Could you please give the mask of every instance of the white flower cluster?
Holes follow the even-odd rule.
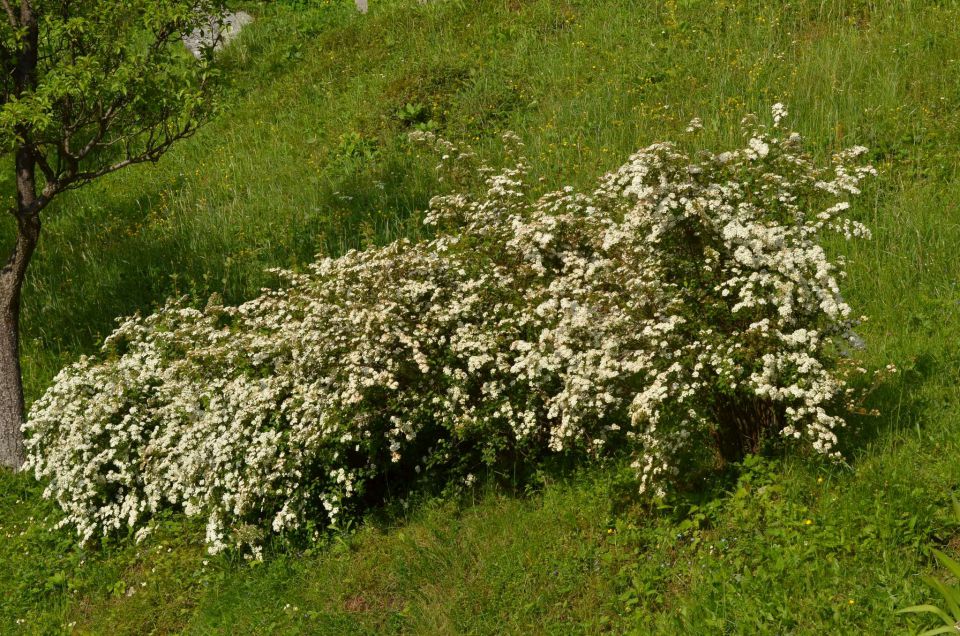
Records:
[[[819,168],[801,151],[799,135],[780,133],[786,110],[777,104],[771,129],[748,121],[747,144],[737,151],[689,157],[668,143],[642,149],[586,195],[569,188],[533,198],[524,161],[498,173],[480,165],[487,187],[479,197],[459,192],[433,198],[427,219],[436,237],[415,244],[405,240],[316,262],[304,273],[280,272],[285,284],[235,308],[212,299],[203,311],[174,300],[153,316],[129,318],[110,336],[99,359],[85,358],[64,370],[33,408],[26,426],[30,465],[85,540],[124,528],[146,528],[157,510],[171,508],[206,517],[211,552],[235,545],[256,546],[267,533],[285,533],[321,519],[331,523],[388,487],[428,476],[471,480],[479,464],[570,451],[597,454],[610,447],[634,449],[640,489],[653,492],[682,477],[689,458],[705,447],[733,459],[775,433],[805,441],[818,452],[833,455],[845,386],[836,362],[859,342],[837,283],[843,263],[830,260],[818,241],[825,229],[848,237],[868,235],[866,228],[842,215],[869,169],[855,165],[862,148],[837,154],[829,168]],[[456,169],[476,156],[428,133],[417,134],[444,154],[441,164]],[[509,135],[504,142],[519,152],[519,139]]]

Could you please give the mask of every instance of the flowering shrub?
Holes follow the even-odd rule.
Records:
[[[483,462],[531,461],[550,453],[602,453],[609,448],[633,449],[640,490],[654,494],[684,479],[705,450],[732,462],[777,433],[833,457],[844,403],[850,399],[841,362],[859,341],[838,285],[844,262],[829,258],[818,240],[828,230],[849,238],[869,235],[864,226],[843,216],[869,168],[855,165],[863,147],[841,152],[823,169],[802,152],[800,135],[782,131],[785,109],[777,104],[771,128],[746,118],[747,144],[739,150],[691,157],[669,143],[655,144],[637,153],[587,195],[568,188],[534,198],[517,137],[506,135],[517,164],[498,173],[477,162],[475,155],[425,132],[413,134],[442,153],[441,167],[487,175],[485,193],[435,196],[426,217],[435,238],[415,243],[406,240],[315,262],[305,273],[279,272],[285,284],[235,308],[212,299],[202,311],[175,300],[153,315],[128,319],[108,338],[99,359],[84,358],[62,371],[33,409],[26,427],[30,465],[85,540],[125,527],[147,529],[152,515],[165,506],[205,516],[210,551],[237,545],[256,547],[265,534],[292,531],[317,518],[332,524],[386,485],[422,478],[465,478]]]

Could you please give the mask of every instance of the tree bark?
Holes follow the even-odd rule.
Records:
[[[40,213],[45,199],[38,198],[36,175],[38,160],[31,138],[29,124],[21,124],[17,129],[19,138],[15,154],[17,201],[16,209],[11,211],[16,220],[17,234],[14,250],[0,273],[0,466],[20,470],[26,458],[22,430],[25,407],[19,355],[19,320],[21,292],[28,265],[36,248],[40,233]],[[13,74],[16,98],[21,98],[36,89],[38,56],[38,25],[32,4],[29,0],[21,0],[18,14],[5,2],[13,28],[23,29]]]
[[[19,321],[21,292],[27,269],[37,245],[40,233],[39,203],[36,191],[36,160],[29,145],[22,145],[16,153],[17,208],[15,214],[17,225],[17,237],[14,250],[0,274],[0,465],[19,471],[25,459],[25,452],[22,431],[25,408],[19,352]]]
[[[39,232],[39,221],[34,229],[29,229],[27,234],[18,231],[17,245],[7,264],[0,272],[0,465],[18,471],[26,458],[21,428],[24,420],[24,401],[19,354],[19,318],[21,290],[26,268],[34,250]]]

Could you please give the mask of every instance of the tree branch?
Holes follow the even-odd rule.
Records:
[[[103,114],[97,120],[98,132],[91,138],[85,146],[72,156],[78,162],[82,160],[92,152],[96,148],[100,146],[107,133],[114,118],[123,104],[121,101],[110,105]]]
[[[198,129],[196,125],[188,124],[182,128],[166,136],[162,142],[155,142],[154,137],[156,130],[151,130],[147,149],[137,154],[131,154],[128,149],[126,158],[112,164],[88,171],[75,173],[71,176],[63,178],[59,182],[56,193],[77,188],[98,178],[132,165],[149,162],[155,162],[175,143],[194,134]]]
[[[0,0],[0,3],[7,14],[9,22],[11,27],[15,29],[19,27],[19,23],[15,13],[13,9],[7,0]]]
[[[21,0],[20,7],[20,16],[18,26],[36,27],[36,18],[33,7],[30,0]],[[5,5],[7,0],[3,0]]]
[[[45,155],[38,149],[35,152],[35,159],[39,168],[43,174],[47,184],[49,184],[57,181],[57,176],[55,172],[49,164]]]

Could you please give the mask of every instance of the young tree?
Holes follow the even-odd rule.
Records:
[[[212,49],[197,61],[185,53],[180,37],[196,28],[210,28],[210,15],[223,15],[220,0],[0,0],[0,141],[2,152],[12,159],[15,176],[15,199],[8,210],[15,219],[16,237],[10,257],[0,271],[0,465],[17,470],[25,459],[21,427],[25,413],[19,354],[19,318],[21,293],[25,274],[40,237],[42,213],[57,195],[133,164],[158,160],[175,142],[192,134],[211,111]]]

